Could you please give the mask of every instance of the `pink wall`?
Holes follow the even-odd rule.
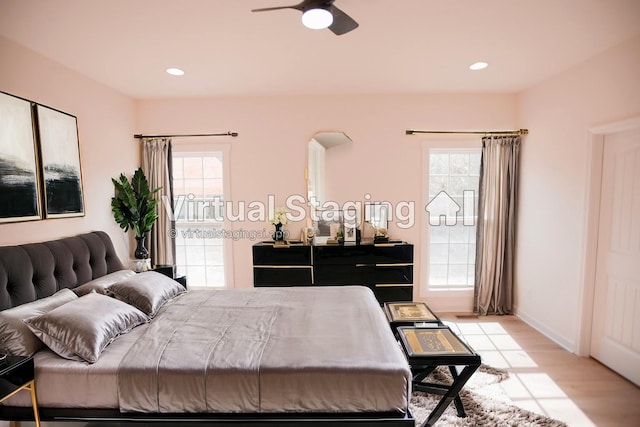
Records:
[[[531,129],[522,146],[519,221],[517,255],[517,289],[516,302],[518,315],[570,350],[576,350],[580,312],[582,308],[582,281],[586,222],[585,205],[589,182],[588,176],[589,148],[588,130],[593,127],[640,115],[640,37],[636,37],[520,94],[518,98],[519,125]]]
[[[231,143],[231,200],[236,201],[266,201],[269,194],[276,195],[276,206],[283,205],[287,196],[293,194],[306,195],[304,172],[307,161],[307,143],[314,133],[321,131],[344,131],[354,142],[346,149],[339,163],[331,167],[329,180],[335,183],[332,198],[341,203],[348,200],[363,201],[365,193],[371,193],[373,200],[398,201],[415,201],[417,223],[406,231],[392,225],[389,230],[392,236],[416,244],[414,280],[417,289],[420,282],[421,237],[422,233],[421,213],[424,206],[421,199],[421,136],[405,136],[405,129],[510,129],[516,127],[515,95],[387,95],[267,97],[138,101],[138,130],[150,133],[198,133],[238,131],[238,138],[222,137],[211,140]],[[252,281],[251,239],[242,239],[233,243],[235,287],[251,287]],[[238,222],[233,224],[233,230],[272,230],[267,223]],[[303,224],[290,224],[286,227],[296,238]]]
[[[135,132],[195,133],[234,130],[240,137],[215,139],[231,144],[231,198],[235,201],[265,201],[268,194],[275,194],[277,206],[290,194],[305,194],[304,170],[307,156],[307,141],[318,130],[338,130],[346,132],[354,141],[330,172],[336,201],[361,200],[367,192],[376,200],[416,202],[416,224],[407,230],[391,225],[392,236],[416,243],[415,283],[419,287],[423,204],[421,197],[421,137],[404,135],[404,129],[497,129],[525,127],[531,129],[522,146],[516,303],[518,315],[569,349],[576,347],[581,300],[585,227],[584,205],[588,189],[588,128],[640,115],[640,38],[632,39],[518,95],[495,94],[381,95],[272,97],[134,101],[117,92],[7,40],[0,38],[0,55],[7,59],[0,68],[0,90],[72,113],[78,117],[86,208],[85,217],[0,225],[0,245],[39,241],[97,229],[109,231],[123,260],[129,256],[127,237],[115,226],[108,203],[113,192],[110,178],[139,165],[139,147],[131,136]],[[233,243],[235,282],[238,287],[252,286],[250,239],[242,239]],[[233,229],[271,230],[266,223],[242,222],[233,224]],[[301,223],[287,226],[294,236],[298,233]]]
[[[133,101],[119,93],[80,74],[3,38],[0,38],[0,56],[4,59],[0,70],[0,90],[77,116],[86,214],[84,217],[0,224],[0,245],[10,245],[58,238],[95,230],[103,230],[109,233],[121,258],[125,260],[129,257],[128,240],[112,218],[110,208],[110,198],[113,194],[113,186],[110,180],[121,172],[131,173],[139,163],[138,146],[133,139],[135,116],[135,105]]]

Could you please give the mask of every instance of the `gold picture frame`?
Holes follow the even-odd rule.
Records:
[[[448,327],[430,328],[401,327],[397,329],[409,357],[420,356],[451,355],[474,355],[474,352],[451,331]]]
[[[407,322],[439,322],[439,319],[424,302],[388,302],[384,304],[388,319],[390,323]]]

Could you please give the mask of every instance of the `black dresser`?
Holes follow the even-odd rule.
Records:
[[[254,287],[275,286],[312,286],[335,285],[365,285],[372,289],[380,303],[395,301],[413,301],[413,245],[406,243],[323,245],[308,246],[304,245],[275,246],[268,244],[258,243],[253,246]]]

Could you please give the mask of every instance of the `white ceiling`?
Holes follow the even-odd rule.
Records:
[[[336,5],[359,22],[360,28],[339,37],[327,30],[308,30],[301,25],[299,12],[292,9],[252,14],[253,8],[295,4],[299,0],[0,0],[0,35],[14,41],[136,99],[186,97],[294,94],[480,92],[519,92],[640,33],[640,0],[336,0]],[[489,68],[472,73],[467,67],[477,60],[489,61]],[[172,77],[165,73],[167,67],[178,67],[187,71],[184,77]],[[3,62],[9,60],[0,53]]]

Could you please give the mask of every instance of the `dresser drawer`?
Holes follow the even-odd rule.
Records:
[[[370,272],[370,268],[358,266],[354,264],[316,264],[314,267],[314,283],[317,285],[361,285],[371,283]]]
[[[396,285],[377,285],[373,287],[374,293],[378,301],[382,304],[386,302],[394,302],[413,301],[413,286],[409,285],[404,285],[400,286]]]
[[[349,285],[390,284],[413,284],[413,264],[389,264],[373,265],[367,264],[347,265],[335,264],[333,265],[315,265],[314,270],[314,283],[318,285]]]
[[[253,253],[253,264],[258,265],[308,266],[311,265],[311,246],[301,246],[277,247],[270,245],[255,245],[252,247]]]
[[[389,245],[385,244],[378,244],[373,246],[372,253],[376,264],[401,263],[413,263],[413,245],[409,244],[393,244]]]
[[[375,264],[375,258],[372,245],[328,245],[324,246],[313,246],[314,251],[313,258],[314,265],[344,265],[367,264]]]
[[[258,267],[253,268],[254,278],[254,287],[291,286],[312,285],[312,267],[269,266]]]

